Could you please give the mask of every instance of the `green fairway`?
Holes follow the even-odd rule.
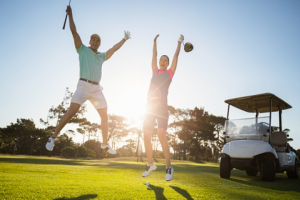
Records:
[[[259,177],[248,177],[244,171],[233,170],[232,175],[230,179],[221,179],[219,176],[219,169],[218,164],[211,163],[201,164],[185,161],[173,161],[173,166],[175,170],[173,180],[169,182],[165,182],[165,166],[162,159],[157,163],[158,169],[152,172],[149,177],[144,178],[140,177],[144,170],[145,163],[140,163],[134,162],[134,158],[121,158],[97,160],[66,159],[60,158],[17,156],[10,156],[0,155],[0,199],[108,199],[299,199],[300,193],[300,180],[292,180],[287,178],[285,174],[276,174],[275,182],[264,182],[260,181]],[[149,188],[144,184],[148,181],[150,182]]]

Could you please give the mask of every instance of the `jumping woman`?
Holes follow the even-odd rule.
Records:
[[[153,131],[157,120],[157,132],[162,148],[166,162],[166,180],[169,181],[173,179],[173,174],[174,170],[171,165],[170,158],[170,151],[166,135],[166,131],[168,126],[168,120],[169,116],[168,111],[168,103],[167,99],[168,95],[168,90],[177,67],[178,57],[180,52],[181,44],[184,40],[184,36],[182,34],[180,37],[177,44],[177,48],[170,68],[168,70],[169,62],[169,57],[165,55],[161,55],[159,62],[159,69],[157,63],[157,48],[156,41],[159,36],[158,34],[154,40],[153,50],[152,65],[152,71],[153,73],[147,97],[147,106],[143,129],[144,131],[144,141],[145,147],[148,163],[145,171],[142,176],[144,177],[149,176],[151,171],[155,170],[157,168],[153,161],[151,140]]]

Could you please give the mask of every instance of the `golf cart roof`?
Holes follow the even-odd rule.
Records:
[[[270,112],[270,98],[272,98],[272,112],[278,111],[279,109],[283,110],[287,109],[292,108],[290,105],[278,97],[273,94],[269,93],[262,93],[264,94],[260,94],[242,97],[231,99],[225,100],[225,104],[226,103],[244,111],[254,113],[256,113],[256,110],[260,113]]]

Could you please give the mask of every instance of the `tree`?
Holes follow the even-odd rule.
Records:
[[[77,132],[83,135],[83,139],[82,146],[84,144],[85,132],[86,131],[81,128],[77,128],[77,130],[76,128]]]
[[[72,97],[73,93],[69,91],[69,89],[67,86],[63,100],[57,107],[51,107],[48,113],[47,120],[42,120],[44,119],[40,118],[40,122],[45,126],[46,126],[46,130],[51,131],[49,132],[54,133],[55,129],[59,122],[59,121],[61,118],[68,110],[70,102],[69,101]],[[85,112],[88,110],[86,110],[86,106],[84,103],[80,108],[78,112],[74,115],[68,123],[70,123],[79,124],[84,122],[87,121],[86,118],[83,117]],[[55,122],[55,124],[52,123]]]
[[[297,157],[300,158],[300,149],[297,149],[295,153],[296,153]]]
[[[142,133],[142,129],[140,129],[136,127],[133,127],[129,129],[129,132],[134,136],[136,136],[136,143],[135,141],[136,147],[135,151],[136,153],[137,161],[138,163],[139,153],[141,157],[142,155],[142,147],[141,149],[140,141]]]
[[[1,153],[2,149],[4,149],[6,145],[5,144],[5,143],[2,139],[3,135],[2,137],[2,130],[0,127],[0,151]]]
[[[70,137],[65,133],[57,137],[57,140],[55,141],[55,145],[52,152],[51,151],[51,155],[53,155],[60,156],[62,152],[63,149],[67,147],[73,147],[74,145],[74,143],[72,137]]]
[[[102,158],[103,156],[104,151],[100,148],[101,143],[98,140],[97,142],[94,138],[94,140],[89,140],[84,143],[84,145],[87,149],[92,151],[95,152],[95,156],[98,158]]]
[[[114,115],[108,115],[108,136],[107,141],[110,141],[110,139],[112,143],[112,147],[114,150],[116,140],[120,139],[127,136],[129,132],[128,128],[129,126],[126,122],[126,118],[122,116]]]
[[[127,144],[122,146],[121,148],[117,149],[117,152],[121,153],[123,157],[128,156],[133,156],[136,150],[136,141],[132,140],[134,139],[129,139],[125,141],[127,142]]]
[[[174,121],[170,125],[173,141],[170,143],[174,150],[176,149],[183,151],[182,154],[184,160],[187,160],[186,155],[188,150],[191,155],[195,156],[195,160],[199,160],[199,156],[201,151],[203,151],[206,158],[210,156],[210,152],[215,140],[216,140],[215,135],[220,132],[220,119],[216,117],[219,121],[212,121],[210,120],[215,119],[213,115],[209,115],[209,113],[202,108],[186,109],[185,110],[179,109],[174,109],[172,106],[169,110]],[[176,141],[176,135],[181,140],[182,144],[178,144]]]
[[[85,122],[80,123],[80,127],[82,127],[84,131],[85,132],[83,133],[88,132],[88,140],[90,140],[90,137],[96,137],[97,139],[97,133],[100,128],[100,125],[99,125],[95,123],[90,123],[89,121],[85,121]]]
[[[169,131],[170,135],[170,138],[174,139],[170,142],[170,146],[173,148],[174,154],[174,158],[176,158],[176,149],[178,152],[178,154],[180,154],[179,150],[183,150],[182,155],[183,153],[183,158],[186,159],[186,158],[187,142],[188,138],[184,129],[183,128],[183,124],[184,120],[188,119],[188,111],[183,109],[175,109],[174,107],[170,106],[168,106],[169,115],[173,121],[169,126],[170,127]],[[182,141],[183,143],[184,144],[180,144],[180,141],[177,141],[178,139]]]
[[[10,125],[5,128],[1,128],[1,139],[4,144],[5,142],[5,145],[1,145],[3,148],[4,152],[10,153],[15,154],[13,153],[22,154],[33,154],[39,146],[40,140],[45,141],[48,135],[47,131],[46,131],[42,129],[37,129],[32,119],[17,119],[17,122]]]
[[[87,157],[88,156],[88,152],[87,148],[83,146],[79,146],[78,148],[78,152],[77,156],[80,157]]]
[[[211,144],[214,142],[215,138],[215,124],[211,123],[211,115],[209,115],[207,111],[203,110],[205,109],[203,108],[198,109],[196,106],[191,112],[192,117],[195,121],[197,125],[196,128],[197,132],[196,136],[197,142],[197,144],[201,142],[202,142],[202,144],[205,148],[205,156],[207,160],[208,155],[207,151],[211,149],[207,147],[210,146],[211,148]],[[197,147],[196,156],[196,160],[198,160],[199,147]]]
[[[132,139],[130,139],[126,140],[127,144],[125,145],[126,149],[127,149],[131,152],[132,156],[136,151],[136,141]]]
[[[157,156],[157,149],[160,144],[157,132],[157,128],[156,126],[152,132],[152,142],[153,156]]]
[[[65,147],[65,148],[61,150],[61,156],[68,157],[74,157],[75,155],[75,149],[73,147],[69,146]]]

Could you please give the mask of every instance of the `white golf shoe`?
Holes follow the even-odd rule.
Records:
[[[153,163],[150,165],[146,165],[145,171],[142,175],[142,177],[146,177],[150,175],[151,171],[158,169],[157,168],[157,166]]]
[[[166,181],[169,181],[173,179],[173,176],[174,170],[172,166],[171,167],[167,167],[166,170]]]
[[[106,144],[101,144],[101,148],[105,150],[106,149],[108,153],[112,154],[116,154],[116,151],[113,150],[109,144],[104,145]]]
[[[52,151],[54,147],[56,138],[51,137],[47,140],[49,141],[45,144],[47,145],[45,146],[48,151]]]

